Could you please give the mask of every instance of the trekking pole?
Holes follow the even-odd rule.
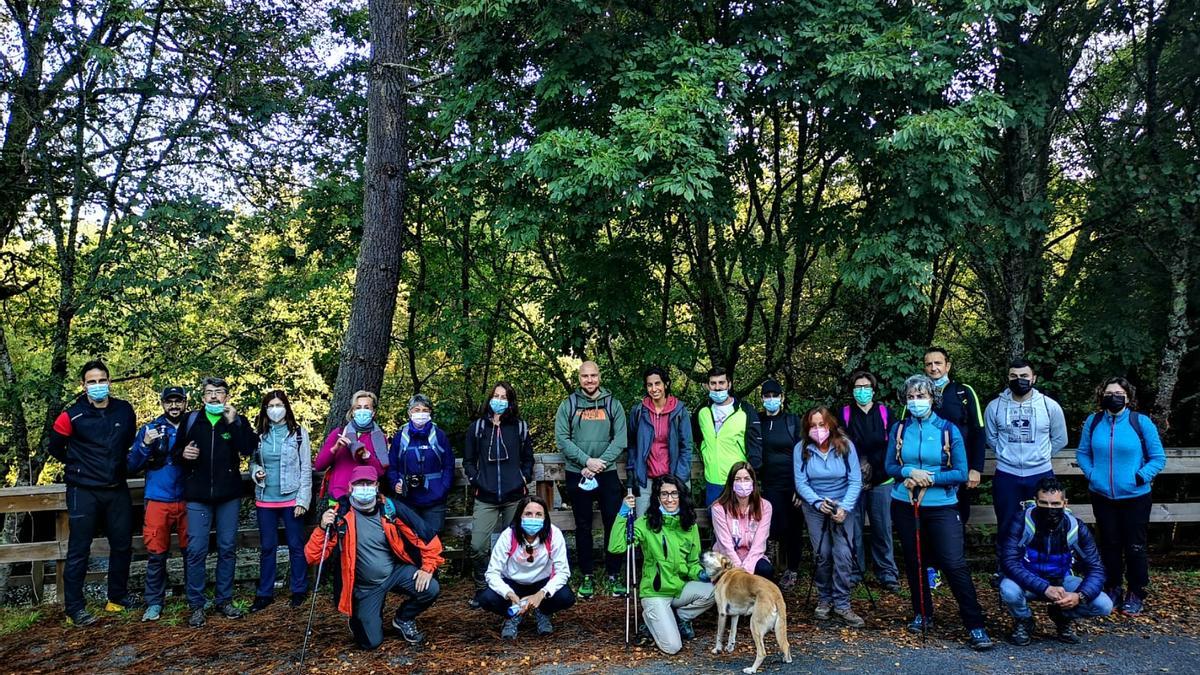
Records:
[[[857,548],[854,542],[847,531],[843,522],[840,527],[851,554],[852,569],[856,570],[860,569]],[[868,597],[873,609],[877,609],[876,600],[865,578],[862,578],[859,583],[863,586],[867,593]]]
[[[302,650],[299,664],[299,668],[302,672],[305,659],[307,646],[312,630],[312,626],[317,598],[319,591],[319,584],[326,556],[322,555],[320,562],[319,562],[315,580],[306,629],[302,646]],[[324,528],[321,549],[323,553],[327,545],[332,524]]]
[[[632,619],[633,623],[633,630],[636,631],[636,602],[632,600],[634,594],[633,590],[634,576],[633,570],[635,563],[633,544],[634,536],[634,526],[636,515],[636,507],[630,511],[627,517],[626,528],[626,549],[625,553],[626,571],[625,622],[625,650],[629,649],[631,641],[631,605],[633,609]],[[627,497],[633,497],[633,490],[632,486],[627,489]]]
[[[805,605],[810,601],[815,579],[820,561],[820,552],[826,537],[829,532],[831,519],[829,515],[825,515],[822,525],[821,532],[819,536],[817,546],[813,553],[813,567],[805,597]]]
[[[919,509],[924,493],[924,488],[918,489],[915,494],[910,487],[910,498],[913,508],[915,528],[915,546],[917,561],[918,575],[917,589],[921,614],[921,625],[922,643],[926,640],[928,624],[928,615],[924,591],[926,575],[925,569],[923,565],[921,545],[921,531]]]

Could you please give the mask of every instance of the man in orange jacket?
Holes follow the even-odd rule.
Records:
[[[375,468],[366,465],[355,468],[351,475],[349,493],[340,500],[338,508],[330,508],[322,516],[320,528],[313,531],[306,547],[306,559],[311,564],[317,564],[339,551],[342,582],[338,611],[350,616],[349,624],[355,641],[360,648],[370,650],[379,646],[383,639],[382,611],[388,592],[393,591],[410,597],[396,611],[392,624],[409,643],[421,643],[425,636],[417,629],[415,618],[432,604],[439,593],[439,584],[433,576],[443,561],[441,542],[420,517],[406,507],[379,494]],[[332,535],[325,537],[332,525]]]

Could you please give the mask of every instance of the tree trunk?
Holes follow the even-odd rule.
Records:
[[[1152,415],[1164,435],[1170,432],[1169,418],[1183,360],[1187,353],[1192,328],[1188,321],[1188,295],[1191,284],[1190,261],[1190,237],[1187,231],[1190,224],[1182,225],[1183,235],[1179,240],[1180,245],[1172,252],[1163,252],[1169,256],[1168,267],[1171,290],[1167,321],[1166,340],[1162,350],[1158,370],[1158,382],[1152,411]]]
[[[364,190],[364,220],[352,306],[343,344],[327,426],[331,428],[340,424],[354,391],[361,389],[379,392],[383,382],[397,297],[404,232],[405,183],[407,172],[406,123],[407,91],[406,54],[408,3],[404,0],[370,0],[368,4],[372,47],[368,88],[368,130]]]

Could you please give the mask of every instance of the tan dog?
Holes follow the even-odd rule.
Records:
[[[715,586],[715,602],[718,614],[716,641],[712,654],[719,654],[722,647],[722,638],[727,618],[731,622],[724,651],[733,652],[739,616],[750,616],[751,633],[756,647],[756,658],[752,665],[743,669],[743,673],[755,673],[765,658],[765,635],[774,628],[776,640],[782,652],[784,662],[791,663],[790,648],[787,636],[786,606],[779,588],[769,580],[753,575],[738,567],[726,556],[710,550],[702,555],[701,565]]]

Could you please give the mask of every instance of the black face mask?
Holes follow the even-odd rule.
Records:
[[[1102,404],[1105,410],[1115,415],[1125,408],[1126,404],[1126,396],[1122,394],[1105,394],[1102,399]]]
[[[1044,533],[1053,531],[1058,528],[1064,518],[1065,508],[1057,508],[1036,506],[1035,511],[1035,520],[1039,531]]]
[[[1033,389],[1033,384],[1031,380],[1017,378],[1008,380],[1008,387],[1013,394],[1019,396],[1023,396],[1029,393]]]

